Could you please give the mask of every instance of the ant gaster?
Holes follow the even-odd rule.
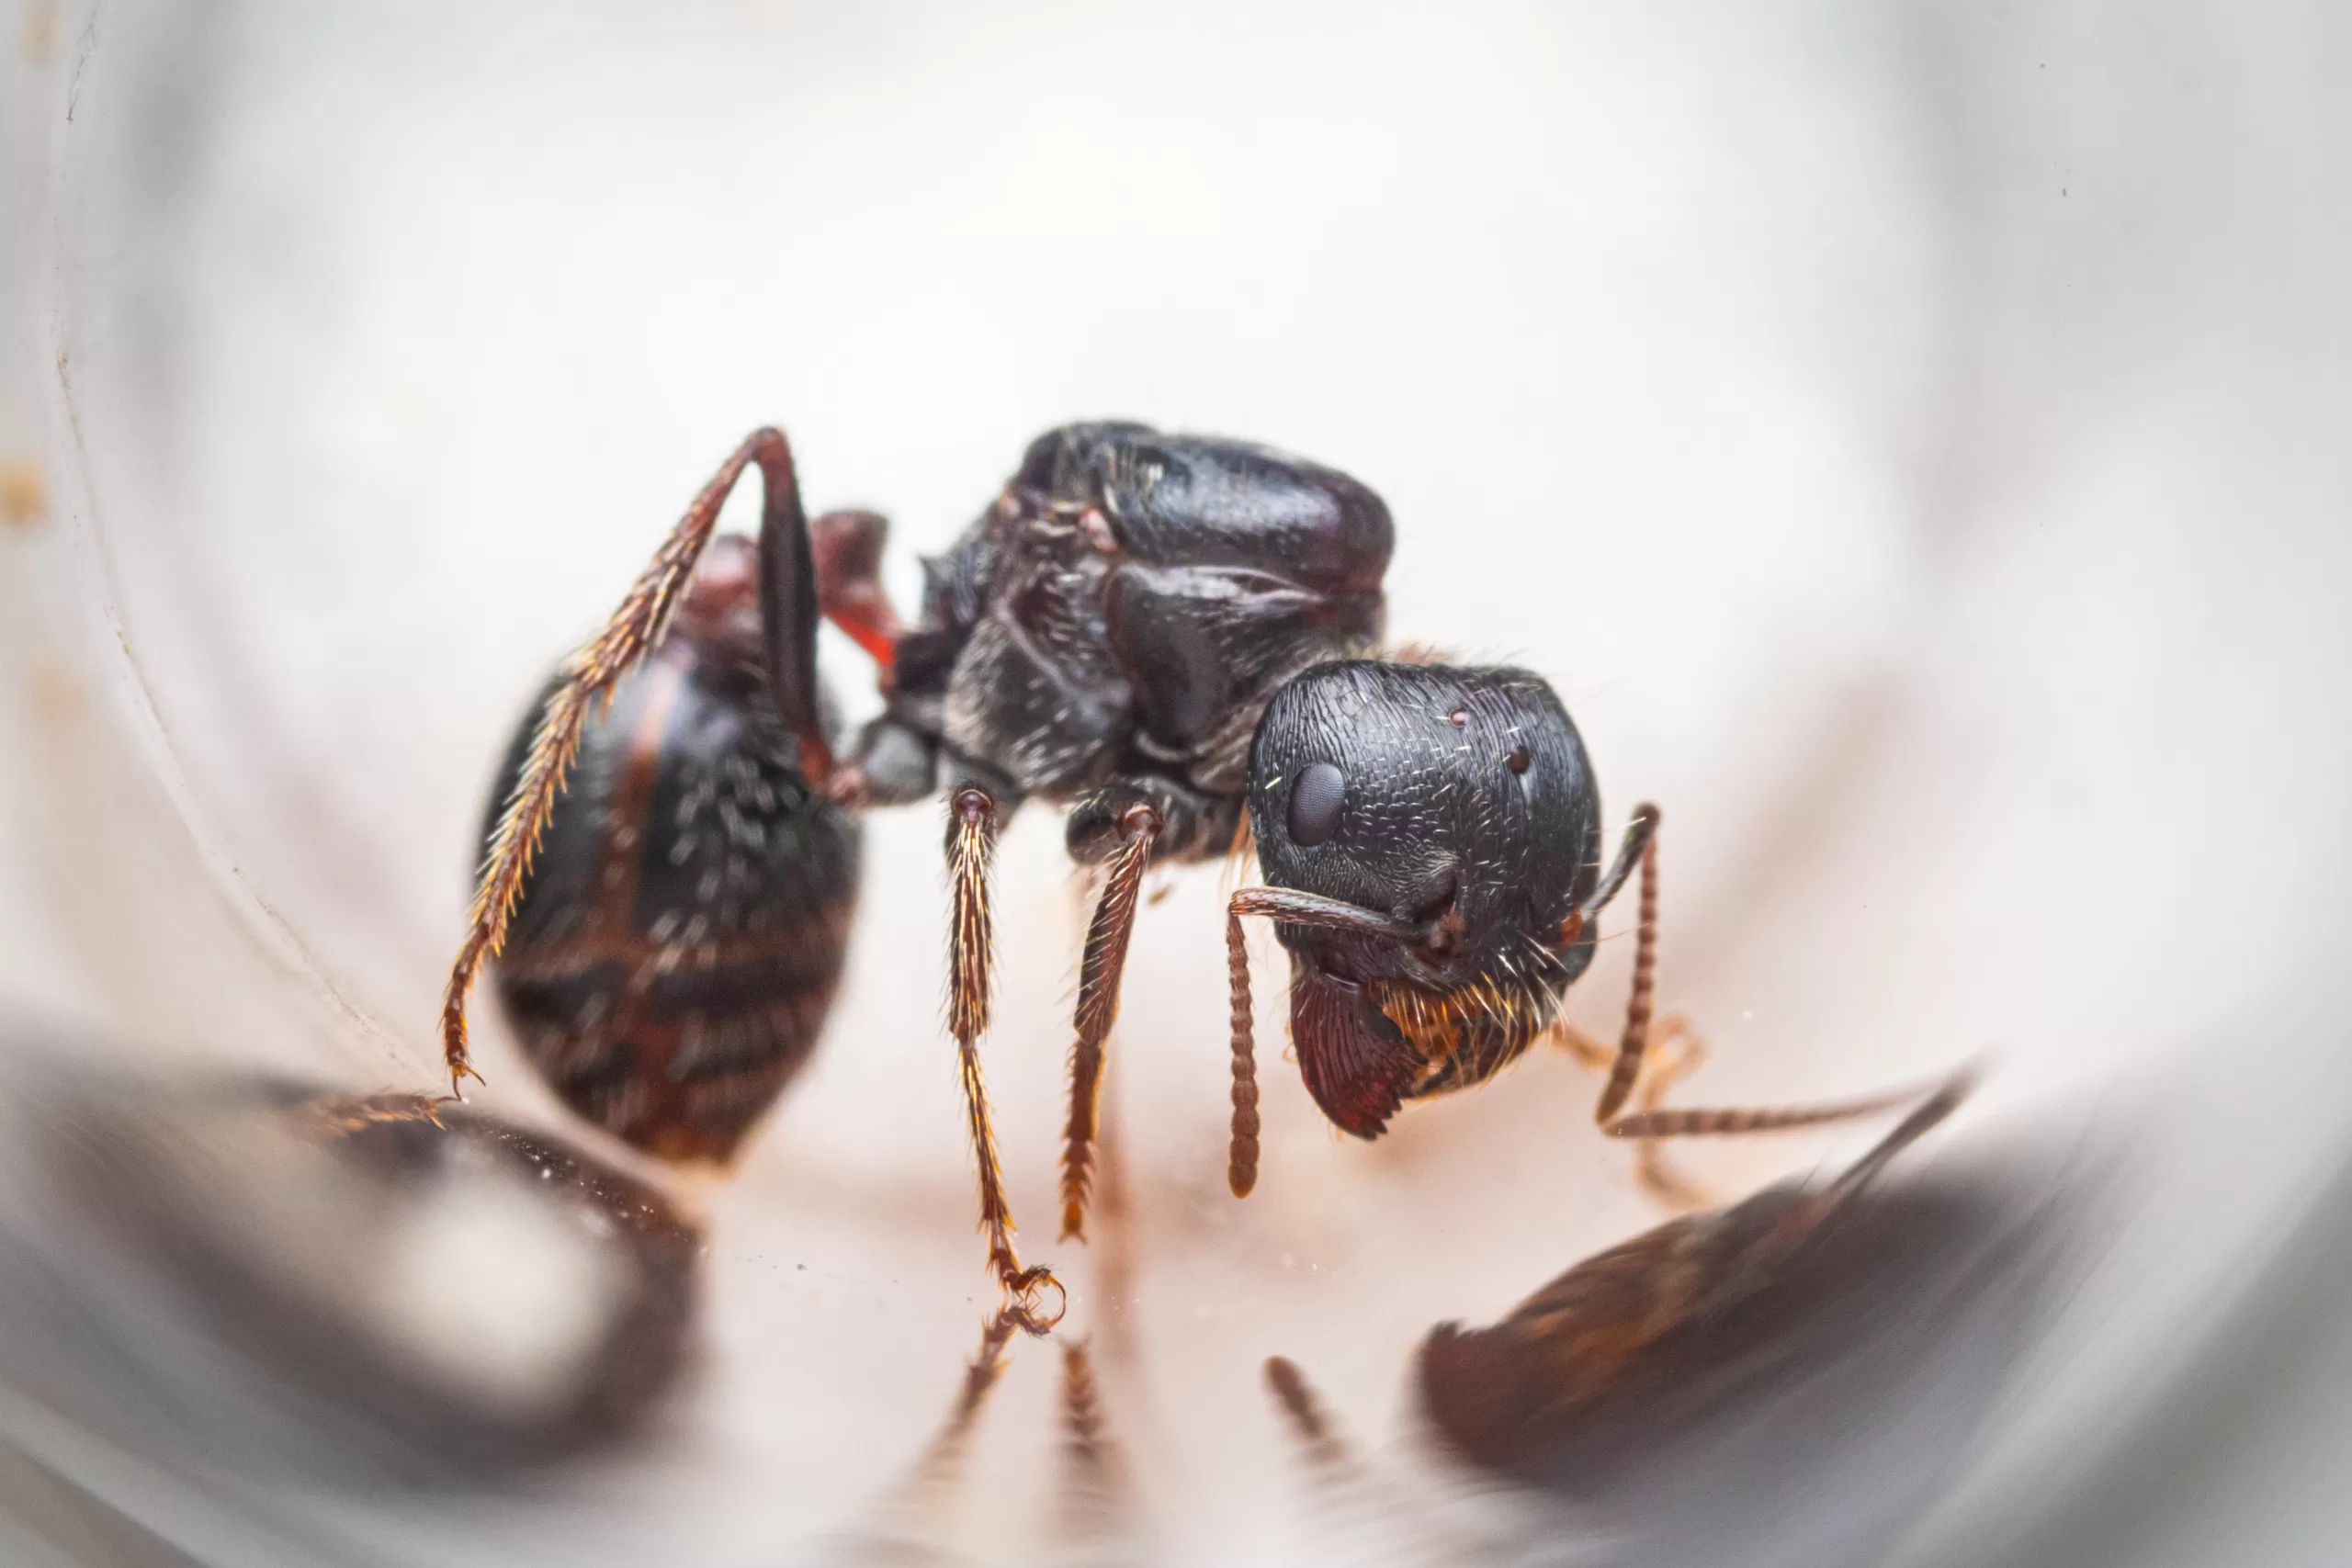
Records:
[[[813,688],[779,689],[769,670],[811,671],[808,658],[775,659],[763,645],[758,560],[752,542],[731,535],[715,539],[687,579],[672,622],[640,665],[612,683],[605,710],[578,728],[579,767],[544,811],[545,852],[521,883],[493,982],[527,1056],[568,1107],[614,1134],[667,1158],[724,1161],[812,1053],[842,968],[857,888],[860,839],[857,819],[820,792],[823,746]],[[489,864],[500,865],[502,835],[520,829],[513,807],[527,773],[544,772],[548,729],[525,723],[508,750],[484,833]],[[559,673],[539,705],[553,719],[569,720],[578,662]]]

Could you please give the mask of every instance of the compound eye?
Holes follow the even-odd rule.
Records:
[[[1287,822],[1291,840],[1301,847],[1314,847],[1328,840],[1337,826],[1346,790],[1346,778],[1336,765],[1320,761],[1304,768],[1294,782],[1289,800]]]

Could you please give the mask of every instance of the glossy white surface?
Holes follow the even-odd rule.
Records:
[[[2325,8],[1894,6],[1493,8],[1457,21],[1399,10],[663,6],[190,7],[67,7],[7,62],[6,459],[38,468],[47,515],[0,531],[4,994],[174,1057],[306,1066],[366,1089],[432,1084],[431,1024],[492,759],[548,662],[595,622],[713,465],[755,423],[790,431],[810,502],[888,511],[897,588],[985,502],[1038,429],[1113,413],[1275,442],[1355,472],[1396,511],[1392,633],[1549,673],[1586,733],[1611,809],[1666,805],[1664,998],[1702,1020],[1716,1056],[1684,1099],[1731,1103],[1849,1093],[1991,1050],[2000,1070],[1950,1142],[2018,1125],[2064,1140],[2112,1102],[2145,1169],[2102,1306],[2069,1330],[2105,1350],[1996,1435],[1965,1506],[1993,1512],[2115,1376],[2166,1377],[2342,1154],[2346,728],[2346,267],[2345,21]],[[1030,812],[1001,853],[1002,1002],[988,1060],[1026,1248],[1063,1267],[1136,1468],[1153,1550],[1178,1560],[1279,1559],[1319,1528],[1257,1379],[1265,1355],[1299,1359],[1357,1435],[1385,1444],[1408,1417],[1405,1360],[1432,1322],[1489,1319],[1576,1258],[1656,1218],[1588,1122],[1592,1080],[1548,1057],[1360,1146],[1329,1132],[1282,1061],[1272,944],[1260,956],[1268,1144],[1258,1197],[1224,1193],[1223,960],[1215,873],[1190,873],[1143,916],[1109,1083],[1135,1202],[1128,1280],[1046,1233],[1080,906],[1048,816]],[[583,1531],[616,1562],[691,1529],[697,1562],[773,1562],[798,1534],[858,1529],[945,1410],[985,1299],[940,997],[938,819],[924,808],[870,819],[864,917],[825,1048],[711,1209],[709,1363],[666,1449],[556,1509],[420,1510],[385,1560],[468,1562]],[[1038,1540],[1053,1459],[1053,1352],[1023,1345],[999,1394],[969,1532],[985,1556]],[[1865,1133],[1694,1152],[1686,1163],[1724,1197],[1862,1146]],[[560,1124],[520,1059],[492,1039],[488,1103]],[[1577,991],[1575,1016],[1611,1028],[1626,963],[1619,942]],[[865,685],[854,649],[827,642],[836,690]]]

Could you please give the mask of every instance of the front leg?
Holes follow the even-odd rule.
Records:
[[[1106,786],[1080,800],[1069,816],[1066,840],[1073,858],[1083,863],[1107,863],[1104,885],[1091,920],[1082,955],[1062,1172],[1062,1238],[1083,1238],[1085,1210],[1091,1188],[1104,1045],[1117,1013],[1120,987],[1144,873],[1154,860],[1198,858],[1229,844],[1238,823],[1239,799],[1202,795],[1166,779],[1144,777]]]

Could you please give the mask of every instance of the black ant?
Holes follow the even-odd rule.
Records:
[[[1337,1126],[1372,1138],[1403,1100],[1482,1081],[1526,1049],[1592,956],[1592,920],[1641,863],[1644,896],[1634,996],[1598,1119],[1623,1138],[1758,1131],[1862,1116],[1893,1099],[1773,1111],[1619,1112],[1646,1066],[1656,914],[1655,807],[1642,807],[1603,877],[1597,790],[1577,731],[1546,684],[1524,671],[1363,661],[1381,633],[1392,523],[1377,494],[1337,470],[1238,442],[1094,423],[1039,436],[998,499],[927,571],[921,619],[903,626],[876,581],[886,522],[869,512],[805,518],[785,436],[755,431],[701,492],[605,628],[560,671],[526,743],[519,736],[466,938],[446,990],[442,1034],[453,1084],[468,1073],[463,1002],[476,969],[514,931],[531,944],[502,964],[501,984],[543,1066],[581,1107],[658,1151],[729,1149],[808,1051],[838,972],[857,869],[853,809],[945,793],[951,893],[949,1005],[991,1266],[1024,1303],[1053,1277],[1017,1259],[978,1055],[991,1000],[990,859],[1001,823],[1028,795],[1069,807],[1065,839],[1074,860],[1107,868],[1081,959],[1062,1174],[1063,1235],[1083,1235],[1103,1059],[1144,874],[1150,863],[1212,859],[1240,841],[1244,813],[1269,885],[1236,895],[1227,919],[1234,998],[1231,1189],[1245,1195],[1256,1180],[1258,1117],[1240,915],[1271,915],[1294,958],[1293,1031],[1309,1091]],[[816,679],[815,633],[821,614],[875,656],[887,705],[836,761]],[[765,484],[761,537],[706,554],[727,491],[755,462]],[[538,925],[526,874],[543,829],[571,879]],[[708,727],[692,744],[628,684],[663,680]],[[601,782],[576,806],[561,796],[565,768],[583,744]],[[591,728],[597,702],[626,705]]]
[[[1040,436],[997,501],[928,572],[921,621],[902,627],[876,580],[887,524],[870,512],[805,517],[786,439],[772,428],[752,433],[703,490],[603,631],[563,666],[510,756],[469,926],[445,992],[441,1035],[454,1088],[469,1073],[464,1002],[478,968],[509,942],[497,981],[535,1061],[575,1109],[657,1154],[725,1157],[808,1055],[837,978],[858,874],[854,809],[946,792],[953,899],[949,1003],[991,1262],[1008,1292],[1025,1303],[1053,1277],[1015,1256],[976,1044],[989,1024],[991,987],[990,857],[1000,824],[1028,795],[1068,806],[1070,852],[1111,869],[1085,949],[1066,1223],[1076,1231],[1091,1165],[1095,1093],[1139,888],[1148,863],[1211,858],[1233,844],[1242,814],[1248,745],[1268,694],[1301,670],[1369,649],[1379,634],[1392,525],[1379,497],[1345,475],[1254,446],[1098,423]],[[822,614],[876,658],[887,707],[837,762],[816,678],[814,637]],[[760,541],[712,540],[724,497],[752,463],[765,485]],[[575,753],[587,784],[563,793]]]

